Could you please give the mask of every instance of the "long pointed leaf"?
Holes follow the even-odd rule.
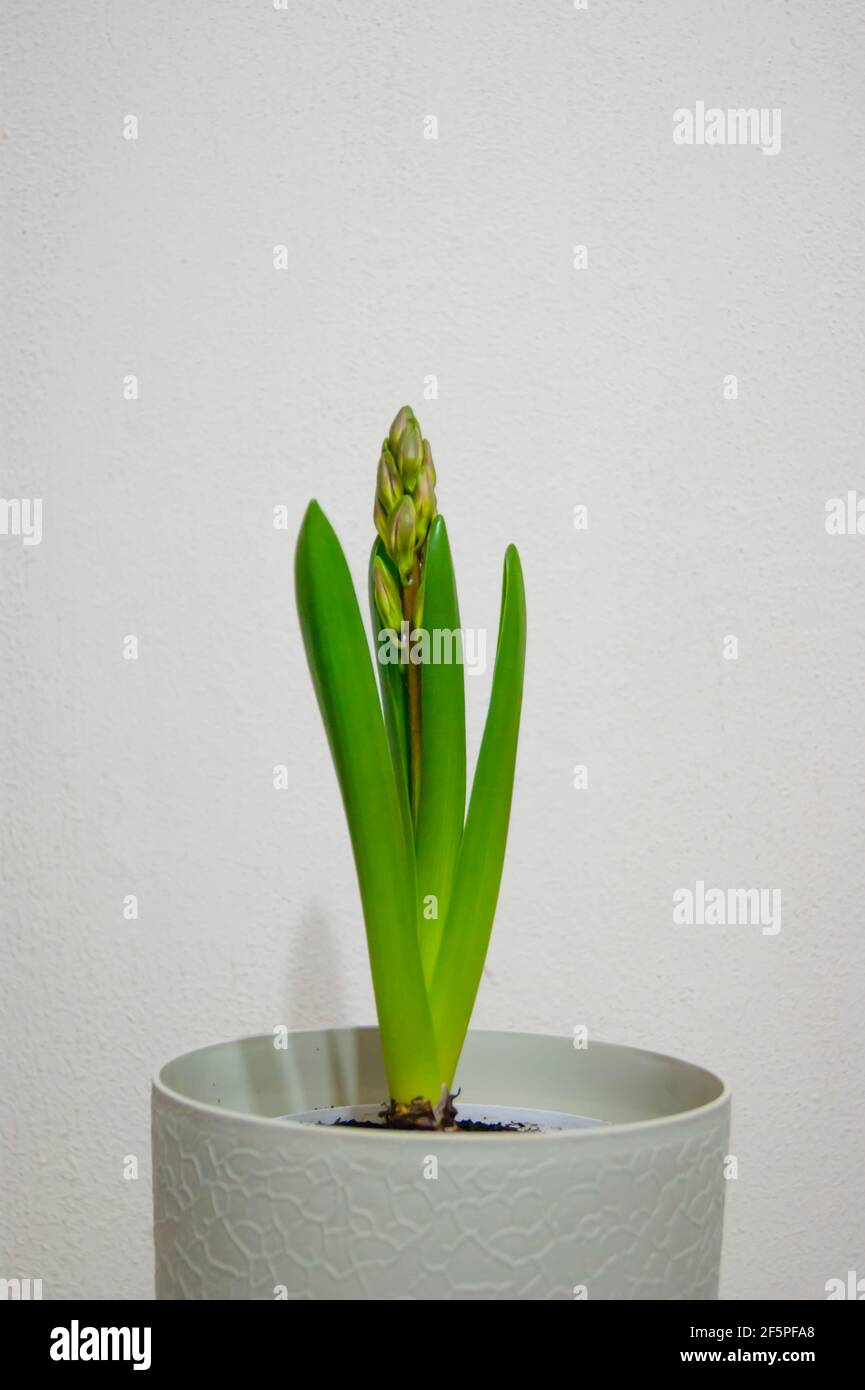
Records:
[[[422,754],[421,799],[416,834],[417,880],[420,913],[419,930],[425,978],[431,982],[447,915],[465,816],[466,768],[464,676],[458,600],[451,553],[444,519],[438,515],[431,524],[425,551],[423,625],[431,644],[421,671],[421,742]],[[434,907],[430,900],[434,898],[436,917],[426,915]]]
[[[306,651],[345,806],[361,894],[386,1073],[393,1099],[408,1101],[419,1095],[437,1101],[442,1081],[417,939],[415,865],[404,831],[396,782],[361,617],[348,567],[338,539],[317,503],[310,503],[298,539],[295,561],[297,607]]]
[[[505,555],[499,634],[490,703],[473,783],[471,799],[454,880],[450,906],[431,989],[431,1003],[442,1069],[450,1089],[471,1015],[484,964],[497,901],[506,846],[521,709],[526,637],[526,615],[524,587],[518,552],[510,545]]]

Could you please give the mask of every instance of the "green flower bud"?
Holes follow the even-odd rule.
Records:
[[[375,602],[381,621],[385,627],[400,632],[403,616],[399,590],[393,575],[378,554],[374,559],[373,576],[373,583]]]
[[[418,422],[409,406],[404,406],[394,418],[388,437],[382,444],[377,470],[374,518],[377,531],[384,543],[386,553],[396,565],[403,587],[410,583],[415,558],[422,561],[421,554],[432,520],[437,513],[435,492],[436,474],[429,442],[423,438]]]
[[[402,434],[407,424],[414,419],[413,411],[410,406],[404,406],[399,411],[393,421],[389,431],[388,442],[391,452],[395,454]]]
[[[415,535],[418,546],[423,544],[430,524],[436,513],[436,499],[432,480],[425,465],[421,470],[413,497],[416,515]]]
[[[428,471],[432,486],[435,487],[437,477],[428,440],[423,439],[423,468]]]
[[[416,516],[414,504],[410,496],[405,495],[392,515],[389,526],[386,544],[389,554],[398,568],[403,585],[409,584],[411,578],[415,548],[415,536]]]
[[[403,493],[403,483],[394,459],[385,441],[383,445],[378,467],[377,480],[377,496],[386,513],[390,514],[401,500]]]
[[[413,419],[405,427],[400,436],[395,456],[405,491],[409,493],[414,491],[423,461],[423,441],[417,421]]]

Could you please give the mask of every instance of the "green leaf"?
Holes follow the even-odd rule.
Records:
[[[507,837],[521,710],[526,638],[525,594],[519,555],[511,545],[505,554],[499,634],[490,703],[473,783],[470,803],[452,890],[451,900],[431,990],[433,1018],[445,1082],[451,1087],[479,985],[497,902]]]
[[[307,656],[346,811],[362,901],[385,1067],[392,1099],[407,1101],[419,1096],[438,1101],[442,1080],[417,938],[415,865],[410,841],[406,835],[395,776],[359,608],[346,560],[336,535],[317,503],[312,501],[302,523],[294,559],[297,606]]]
[[[416,846],[420,944],[426,981],[431,981],[439,951],[463,829],[465,813],[466,767],[464,672],[458,601],[451,553],[444,519],[437,515],[429,530],[424,561],[423,627],[431,645],[421,669],[421,746],[422,752],[421,797],[415,838]],[[424,917],[424,900],[433,895],[437,901],[437,919]],[[450,662],[435,658],[450,655]]]
[[[406,669],[403,665],[379,661],[379,633],[383,628],[375,600],[374,587],[374,566],[377,558],[385,565],[397,585],[400,581],[397,570],[380,539],[376,539],[371,551],[369,567],[369,601],[371,617],[373,644],[378,672],[384,716],[393,766],[396,773],[402,813],[406,832],[412,843],[414,834],[409,801],[409,767]]]

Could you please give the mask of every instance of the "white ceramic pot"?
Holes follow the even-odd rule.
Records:
[[[152,1119],[157,1299],[386,1299],[712,1299],[718,1294],[730,1098],[721,1080],[697,1066],[657,1054],[595,1041],[578,1051],[570,1038],[483,1031],[469,1033],[459,1068],[460,1102],[591,1116],[602,1125],[536,1133],[425,1133],[334,1127],[281,1117],[324,1107],[380,1103],[388,1098],[375,1028],[290,1033],[286,1049],[268,1035],[208,1047],[175,1059],[161,1069],[153,1085]]]

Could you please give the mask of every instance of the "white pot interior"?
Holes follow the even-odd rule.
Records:
[[[722,1081],[703,1068],[664,1055],[591,1040],[586,1048],[575,1048],[571,1038],[480,1030],[469,1034],[457,1074],[458,1109],[508,1107],[511,1112],[548,1111],[614,1126],[661,1120],[722,1103],[727,1097]],[[389,1100],[376,1028],[351,1028],[254,1037],[210,1046],[174,1059],[159,1071],[157,1087],[187,1102],[239,1115],[293,1121],[326,1107],[380,1106]]]

